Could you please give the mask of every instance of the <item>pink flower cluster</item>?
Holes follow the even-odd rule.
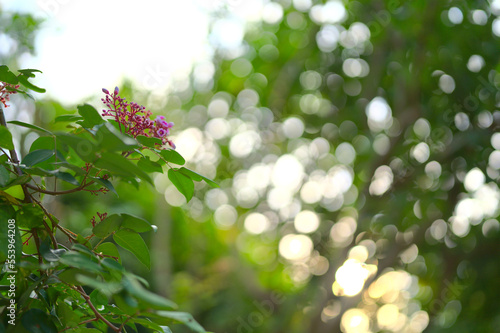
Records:
[[[112,94],[106,89],[102,89],[106,97],[100,100],[108,107],[104,109],[102,115],[114,117],[115,121],[119,124],[121,131],[135,137],[140,136],[153,137],[161,139],[162,143],[170,145],[171,147],[175,149],[174,143],[167,138],[170,132],[170,128],[174,126],[174,122],[167,122],[164,116],[158,116],[153,120],[150,119],[152,112],[148,110],[146,112],[145,107],[133,102],[128,103],[124,100],[126,99],[119,96],[119,90],[117,86]]]
[[[18,89],[21,85],[14,85],[0,81],[0,103],[2,103],[3,104],[5,108],[10,107],[6,104],[10,99],[10,95],[15,94],[18,92],[16,91],[11,89]],[[8,88],[12,88],[10,89],[8,89]]]

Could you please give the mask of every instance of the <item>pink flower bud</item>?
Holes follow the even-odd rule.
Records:
[[[117,87],[115,87],[114,92],[114,93],[116,96],[119,92],[119,88]]]
[[[109,94],[109,91],[107,89],[103,88],[102,89],[103,93],[108,94]]]

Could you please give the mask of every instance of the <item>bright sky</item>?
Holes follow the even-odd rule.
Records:
[[[29,13],[47,19],[36,43],[37,56],[22,59],[22,67],[39,69],[44,72],[36,81],[39,85],[47,89],[47,94],[71,105],[75,105],[83,98],[98,94],[102,87],[113,88],[124,76],[133,79],[139,87],[153,90],[167,87],[173,78],[186,76],[193,65],[210,60],[211,52],[208,33],[209,21],[208,12],[224,6],[230,10],[232,18],[217,29],[224,33],[222,40],[228,44],[240,42],[242,35],[241,23],[248,19],[252,19],[262,6],[262,1],[255,1],[252,5],[253,11],[249,11],[244,0],[185,0],[181,1],[167,0],[162,1],[144,0],[140,2],[127,0],[88,0],[84,1],[66,0],[0,0],[0,4],[4,10],[15,10]]]

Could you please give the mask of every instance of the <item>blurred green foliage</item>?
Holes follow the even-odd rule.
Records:
[[[214,168],[222,190],[199,191],[198,201],[182,206],[185,215],[180,220],[176,210],[172,224],[171,271],[175,280],[171,290],[176,300],[182,297],[205,326],[215,331],[262,332],[376,332],[465,331],[474,329],[492,333],[500,319],[492,303],[498,296],[496,264],[498,235],[499,123],[499,3],[463,1],[438,2],[364,1],[341,2],[277,1],[267,4],[263,21],[248,23],[243,43],[238,50],[219,48],[213,62],[214,78],[205,80],[202,69],[196,67],[184,89],[172,94],[164,103],[174,121],[188,128],[177,136],[200,142],[191,161],[200,171]],[[366,264],[344,274],[355,283],[367,271],[363,290],[350,297],[336,283],[335,273],[350,258]],[[273,291],[285,294],[283,303],[271,301]],[[166,188],[167,203],[181,205],[181,201],[170,199]],[[314,213],[320,222],[316,228]],[[177,251],[177,240],[183,244]]]

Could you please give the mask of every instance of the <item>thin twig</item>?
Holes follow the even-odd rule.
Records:
[[[53,227],[55,227],[54,226],[60,230],[67,236],[72,240],[75,240],[76,238],[76,234],[73,233],[59,225],[59,223],[54,220],[51,215],[40,202],[35,199],[35,201],[44,212],[51,222]]]
[[[115,233],[114,230],[113,232],[104,237],[94,246],[93,251],[95,251],[95,250],[102,242]]]
[[[92,319],[85,320],[81,322],[78,324],[77,325],[77,326],[84,325],[88,323],[95,322],[93,321],[97,321],[100,319],[96,318],[92,318]],[[70,329],[74,329],[74,327],[67,327],[63,329],[60,332],[66,331]]]

